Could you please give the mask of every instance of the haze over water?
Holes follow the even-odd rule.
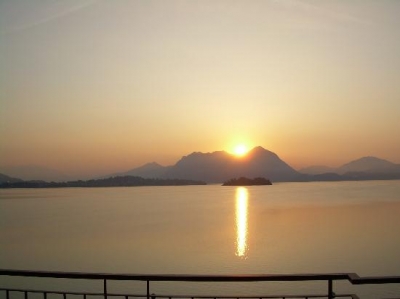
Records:
[[[361,276],[376,275],[397,275],[400,267],[398,228],[400,224],[400,181],[369,181],[365,182],[311,183],[282,183],[271,186],[237,187],[222,187],[218,185],[174,187],[82,188],[29,190],[25,189],[0,190],[0,244],[2,251],[0,258],[0,268],[70,271],[133,273],[247,274],[355,272]],[[258,293],[266,290],[253,285],[248,291]],[[385,286],[390,291],[400,293],[399,287]]]

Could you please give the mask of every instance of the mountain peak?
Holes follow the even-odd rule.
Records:
[[[354,171],[359,172],[359,171],[368,172],[387,172],[398,171],[398,166],[393,163],[383,159],[371,156],[366,156],[350,162],[343,165],[338,169],[338,173],[345,173],[350,171]]]
[[[266,149],[261,146],[257,146],[248,152],[249,157],[250,156],[261,156],[259,155],[265,156],[269,156],[277,158],[279,157],[273,152]]]
[[[154,162],[145,163],[147,164],[142,165],[142,167],[153,168],[155,168],[164,167],[158,163],[153,161]]]
[[[258,146],[254,147],[254,148],[249,151],[251,152],[262,152],[267,151],[266,149],[261,146]]]
[[[366,162],[383,162],[392,163],[388,161],[387,160],[372,156],[365,156],[351,162],[361,161]]]
[[[366,156],[352,161],[343,165],[342,167],[344,167],[350,165],[355,165],[374,166],[391,165],[395,164],[386,160],[372,156]]]

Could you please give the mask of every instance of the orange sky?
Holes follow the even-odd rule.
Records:
[[[320,164],[336,166],[369,154],[400,164],[400,80],[400,1],[307,1],[293,0],[271,1],[130,1],[74,0],[63,2],[54,0],[22,2],[7,0],[0,4],[0,165],[39,165],[57,169],[71,175],[95,175],[130,169],[152,161],[165,165],[174,164],[181,156],[197,151],[231,150],[236,143],[244,143],[251,147],[260,145],[276,153],[294,168]]]

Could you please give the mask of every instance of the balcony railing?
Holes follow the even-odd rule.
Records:
[[[51,278],[98,280],[102,285],[102,292],[91,292],[61,291],[18,288],[14,288],[0,287],[0,292],[5,293],[5,299],[12,299],[12,293],[22,293],[24,299],[29,299],[31,294],[41,294],[43,299],[47,299],[48,295],[55,294],[65,299],[69,296],[74,296],[78,295],[85,299],[89,296],[94,296],[106,299],[110,297],[125,299],[135,298],[154,299],[178,299],[182,298],[195,299],[264,299],[315,298],[351,298],[355,299],[360,298],[355,294],[335,294],[333,288],[333,281],[347,281],[354,285],[387,284],[400,283],[400,276],[361,277],[354,273],[314,274],[292,274],[270,275],[152,275],[97,273],[59,272],[19,270],[0,269],[0,279],[5,276],[22,277]],[[222,296],[218,295],[212,296],[208,296],[192,294],[181,295],[173,294],[153,294],[151,290],[151,283],[154,282],[256,282],[309,282],[312,281],[326,281],[326,293],[320,294],[293,294],[277,295],[245,296],[232,294]],[[142,293],[119,293],[109,292],[107,283],[112,281],[141,281],[146,283],[146,290]]]

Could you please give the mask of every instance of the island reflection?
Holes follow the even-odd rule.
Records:
[[[238,187],[236,190],[236,256],[246,259],[248,252],[247,238],[248,232],[248,192],[247,188],[243,187]]]

